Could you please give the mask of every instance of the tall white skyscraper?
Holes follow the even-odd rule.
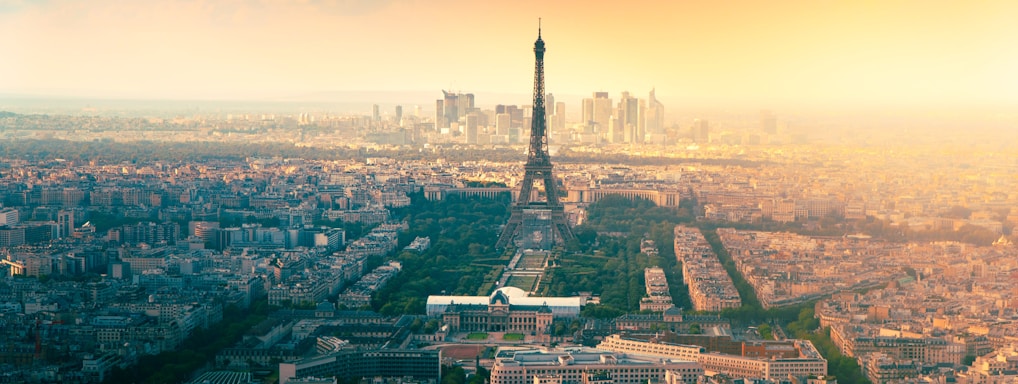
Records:
[[[595,124],[595,132],[608,132],[609,124],[613,114],[612,100],[609,97],[607,92],[595,92],[593,100],[593,120]]]
[[[652,89],[649,93],[648,99],[644,116],[644,122],[646,129],[646,133],[651,135],[662,134],[664,133],[664,106],[656,97],[655,89]]]
[[[566,106],[565,102],[557,102],[554,107],[555,109],[555,120],[553,125],[553,129],[557,131],[561,131],[565,130],[566,124],[565,125],[566,117]]]
[[[693,123],[692,131],[693,141],[696,143],[705,144],[710,142],[710,131],[709,124],[707,120],[695,119]]]
[[[443,90],[443,99],[436,100],[436,129],[449,128],[454,123],[456,123],[468,113],[474,110],[474,94],[453,93]]]
[[[623,135],[622,142],[629,143],[642,143],[643,139],[641,129],[639,103],[638,99],[632,96],[627,92],[623,92],[619,102],[616,117],[620,126],[621,126]]]
[[[436,102],[435,128],[437,130],[448,127],[448,123],[445,118],[444,100],[439,98]]]
[[[546,127],[551,131],[555,131],[555,126],[554,122],[555,118],[555,109],[554,111],[555,104],[555,99],[553,93],[546,93],[545,98],[546,116],[545,114],[546,122]]]
[[[508,136],[511,126],[511,115],[508,113],[497,113],[495,119],[495,130],[497,135],[504,135]]]
[[[466,144],[478,144],[478,113],[471,113],[465,116],[465,128]]]
[[[594,133],[594,127],[593,123],[594,119],[594,100],[591,98],[585,98],[582,100],[581,111],[581,123],[583,124],[585,133]]]

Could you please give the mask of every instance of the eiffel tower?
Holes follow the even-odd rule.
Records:
[[[538,38],[533,46],[536,58],[530,142],[527,161],[524,168],[525,174],[518,197],[511,209],[511,215],[498,240],[496,248],[503,249],[519,237],[531,235],[523,232],[525,215],[542,215],[550,218],[550,234],[553,242],[562,243],[574,238],[571,229],[567,223],[563,206],[559,201],[559,194],[553,174],[553,168],[548,151],[547,124],[546,116],[543,59],[546,46],[541,38],[541,30],[539,26]],[[535,180],[541,180],[544,187],[545,201],[532,201],[533,184]]]

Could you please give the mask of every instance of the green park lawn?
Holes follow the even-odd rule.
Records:
[[[476,332],[468,334],[466,338],[469,340],[485,340],[488,338],[488,334],[483,332],[477,333],[479,332]]]
[[[524,339],[524,335],[520,333],[507,333],[503,335],[503,339],[507,341],[520,341]]]

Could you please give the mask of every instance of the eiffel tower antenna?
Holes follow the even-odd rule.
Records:
[[[550,233],[556,243],[562,243],[573,239],[573,234],[566,220],[563,206],[559,200],[559,193],[553,173],[553,167],[548,151],[548,143],[543,64],[545,44],[541,36],[541,27],[539,18],[539,33],[534,45],[534,51],[536,60],[530,142],[527,161],[524,167],[525,173],[519,194],[511,209],[511,215],[498,240],[496,248],[503,249],[526,234],[522,233],[524,215],[540,212],[550,215]],[[544,186],[546,201],[532,201],[533,184],[535,179],[541,180]]]

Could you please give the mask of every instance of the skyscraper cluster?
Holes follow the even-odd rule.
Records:
[[[470,93],[456,93],[443,90],[443,98],[436,101],[436,119],[435,121],[437,129],[450,128],[454,125],[458,125],[461,119],[471,113],[476,112],[474,105],[474,95]]]
[[[664,135],[664,105],[656,98],[655,90],[651,89],[648,99],[640,99],[635,97],[628,92],[622,92],[618,103],[614,103],[607,92],[594,92],[591,98],[583,98],[581,121],[583,126],[582,131],[586,137],[580,140],[586,142],[629,143],[636,144],[653,142]]]
[[[579,121],[566,123],[567,106],[565,102],[557,101],[552,93],[545,93],[545,118],[550,140],[559,143],[610,144],[623,143],[628,144],[661,143],[665,140],[664,105],[656,98],[655,90],[651,90],[646,100],[624,91],[616,103],[607,92],[594,92],[593,97],[582,99]],[[443,97],[436,100],[435,130],[440,133],[463,137],[457,141],[467,144],[520,144],[527,136],[533,114],[533,105],[496,105],[494,110],[475,107],[475,99],[473,93],[458,93],[443,91]]]

